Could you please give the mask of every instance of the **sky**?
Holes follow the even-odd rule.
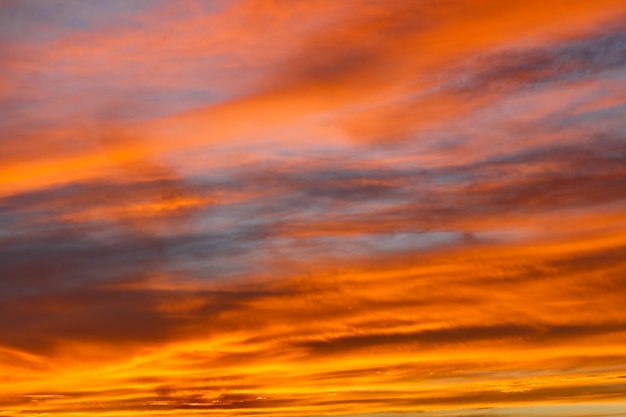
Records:
[[[568,417],[617,417],[626,415],[626,19],[625,0],[0,0],[0,416],[121,416]]]

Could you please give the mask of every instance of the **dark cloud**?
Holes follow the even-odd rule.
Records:
[[[240,310],[247,302],[281,294],[265,289],[231,291],[178,291],[151,289],[129,289],[125,286],[116,287],[111,285],[86,287],[64,291],[59,288],[53,293],[7,299],[2,302],[0,325],[2,332],[0,344],[21,350],[41,354],[50,354],[63,347],[65,343],[95,343],[109,345],[111,349],[118,349],[122,346],[137,346],[162,342],[176,338],[189,338],[200,329],[203,337],[209,337],[213,333],[229,332],[228,326],[222,325],[217,319],[223,312]],[[182,310],[170,309],[169,305],[184,305],[188,302],[194,306]]]
[[[367,167],[339,169],[338,163],[287,170],[277,167],[251,169],[248,173],[236,173],[227,181],[192,183],[168,177],[127,182],[98,182],[74,184],[6,197],[0,201],[0,221],[6,225],[0,242],[3,295],[79,286],[83,283],[116,280],[143,273],[182,269],[207,279],[225,274],[256,270],[259,258],[242,269],[242,263],[254,254],[270,253],[269,247],[282,241],[304,242],[310,238],[293,236],[304,233],[332,236],[350,230],[357,236],[383,236],[396,233],[423,233],[457,228],[461,231],[474,220],[496,216],[513,218],[529,214],[613,204],[623,200],[620,191],[625,187],[624,148],[620,140],[591,139],[578,145],[538,147],[472,164],[426,170]],[[236,204],[205,203],[176,207],[177,198],[210,198],[213,194],[222,195],[233,188],[253,196]],[[143,205],[175,205],[173,210],[142,212],[140,217],[132,217],[132,207]],[[232,222],[233,226],[225,230],[210,230],[211,220]],[[453,178],[454,193],[448,192],[448,185],[439,183],[441,178]],[[100,214],[82,219],[81,214],[91,210]],[[209,230],[196,229],[202,218]],[[203,259],[202,265],[186,267]],[[195,229],[190,235],[186,223]],[[336,237],[339,246],[345,238]],[[244,221],[256,217],[254,224]],[[496,176],[500,182],[491,183]]]
[[[476,58],[477,67],[463,68],[470,74],[460,77],[462,81],[453,82],[449,85],[460,93],[472,95],[489,93],[490,90],[499,91],[522,88],[539,88],[558,83],[572,82],[591,78],[602,72],[626,67],[626,33],[621,26],[611,32],[611,24],[601,32],[594,33],[587,37],[567,40],[554,44],[526,50],[506,51],[500,54]]]
[[[552,325],[538,325],[534,326],[510,324],[497,324],[489,326],[473,326],[419,331],[408,333],[382,334],[371,334],[339,337],[334,339],[322,341],[304,342],[301,346],[309,349],[312,355],[345,354],[363,349],[380,348],[392,348],[405,349],[410,348],[425,349],[452,344],[468,344],[482,342],[488,342],[497,343],[502,340],[515,341],[522,343],[528,341],[550,343],[564,339],[574,339],[610,333],[620,333],[626,331],[626,323],[604,323],[602,324],[565,325],[560,326]]]
[[[523,93],[543,92],[577,82],[594,80],[602,73],[622,70],[626,65],[626,34],[621,23],[613,21],[584,36],[567,39],[533,48],[521,48],[473,55],[456,63],[452,63],[441,70],[432,89],[424,91],[416,82],[415,90],[395,102],[357,112],[341,121],[347,131],[358,141],[380,145],[388,145],[426,140],[421,135],[433,133],[433,129],[448,130],[480,111],[493,108],[494,104],[516,97]],[[568,116],[560,113],[555,119],[562,122]],[[480,120],[474,120],[473,124],[482,124]]]

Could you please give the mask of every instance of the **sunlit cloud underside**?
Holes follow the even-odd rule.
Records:
[[[0,0],[0,416],[131,416],[560,417],[626,416],[626,4],[623,0],[109,0]]]

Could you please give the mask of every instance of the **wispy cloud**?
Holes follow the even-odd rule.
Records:
[[[322,1],[242,0],[234,1],[126,2],[0,1],[0,372],[0,415],[198,415],[308,415],[533,416],[614,416],[623,415],[626,258],[625,168],[626,48],[623,1],[515,1],[504,4],[480,0],[382,2],[377,0]]]

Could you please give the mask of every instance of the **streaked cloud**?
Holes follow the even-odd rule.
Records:
[[[618,416],[626,413],[624,368],[626,257],[626,152],[624,112],[626,104],[626,10],[621,0],[513,1],[454,0],[449,2],[356,0],[311,2],[273,0],[112,2],[11,0],[0,3],[0,374],[0,415],[171,415],[374,416]]]

